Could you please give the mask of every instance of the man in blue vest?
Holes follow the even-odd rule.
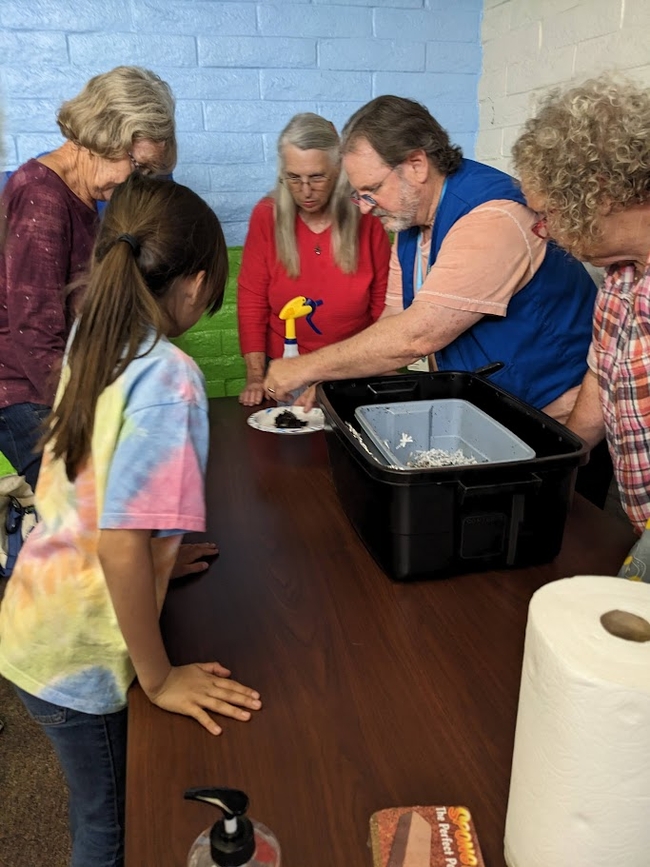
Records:
[[[373,212],[396,237],[391,264],[385,310],[380,320],[356,336],[299,358],[275,360],[270,366],[264,386],[270,398],[285,399],[291,391],[316,381],[360,377],[387,373],[427,358],[430,369],[472,371],[496,360],[505,364],[490,380],[564,423],[571,410],[586,370],[596,286],[582,265],[544,238],[544,228],[511,177],[493,168],[465,158],[425,107],[410,99],[389,95],[375,98],[351,117],[342,133],[343,164],[354,190],[353,199],[364,213]]]

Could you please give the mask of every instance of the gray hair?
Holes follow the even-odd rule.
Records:
[[[297,207],[290,191],[283,182],[284,168],[284,149],[287,144],[302,150],[318,150],[326,153],[334,169],[339,170],[341,161],[339,137],[333,123],[314,113],[307,112],[295,115],[281,132],[277,146],[278,167],[274,193],[275,237],[277,256],[291,278],[300,275],[300,259],[295,237],[295,222]],[[332,217],[332,251],[335,262],[344,273],[352,273],[357,269],[359,210],[351,201],[349,184],[344,174],[340,172],[329,201],[329,207]]]
[[[381,95],[358,110],[347,122],[342,133],[341,152],[345,154],[354,151],[358,140],[365,139],[386,164],[393,168],[404,162],[413,151],[423,150],[434,167],[445,176],[457,171],[462,159],[462,148],[452,145],[448,133],[435,119],[425,106],[411,99],[390,95]]]
[[[177,152],[174,115],[175,102],[169,85],[152,71],[134,66],[120,66],[108,72],[97,75],[89,80],[78,95],[63,103],[57,115],[57,123],[64,137],[102,157],[109,159],[121,158],[139,140],[148,140],[165,145],[161,164],[153,167],[160,173],[170,172],[176,164]]]
[[[546,210],[553,211],[553,227],[559,232],[557,241],[580,257],[585,242],[600,238],[601,232],[598,225],[603,203],[610,203],[618,210],[650,200],[650,93],[648,89],[623,77],[609,73],[563,89],[553,89],[541,101],[535,115],[527,121],[513,147],[514,167],[525,186],[546,199]]]

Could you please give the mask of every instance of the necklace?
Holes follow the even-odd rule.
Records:
[[[302,221],[313,234],[320,235],[329,229],[332,222],[331,215],[327,215],[319,221],[318,218],[310,222],[301,210],[299,214]],[[315,255],[320,256],[322,253],[322,246],[318,241],[313,248]]]

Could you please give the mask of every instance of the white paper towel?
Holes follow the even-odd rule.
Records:
[[[642,643],[613,636],[601,625],[600,616],[612,610],[626,611],[650,621],[650,585],[602,576],[581,576],[550,583],[534,593],[529,609],[505,835],[505,854],[508,867],[650,867],[650,640]]]

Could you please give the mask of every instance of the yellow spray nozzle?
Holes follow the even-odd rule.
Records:
[[[303,317],[307,317],[307,322],[317,334],[322,334],[313,322],[312,317],[316,308],[322,304],[322,300],[315,301],[305,296],[297,296],[285,304],[278,315],[280,319],[285,321],[285,344],[287,340],[295,343],[296,337],[296,330],[295,319]]]
[[[308,299],[304,296],[297,296],[286,303],[281,310],[278,317],[282,320],[287,320],[299,318],[309,315],[313,310],[313,306],[306,303]]]

